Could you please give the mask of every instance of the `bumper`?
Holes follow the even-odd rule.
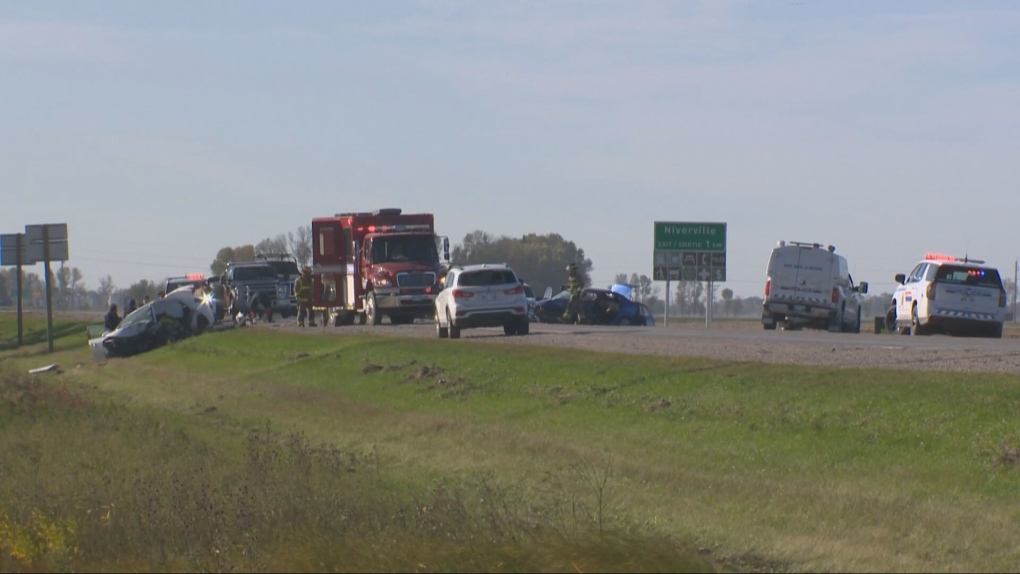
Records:
[[[797,302],[770,302],[763,305],[762,321],[770,325],[775,316],[782,317],[789,321],[815,321],[828,320],[836,310],[832,306]]]
[[[462,316],[457,316],[453,318],[453,324],[458,327],[463,328],[486,327],[493,327],[506,325],[529,320],[526,311],[505,309],[501,310],[488,310],[468,312]]]
[[[435,294],[401,294],[399,290],[377,289],[375,292],[377,309],[384,314],[393,311],[398,311],[402,313],[411,313],[423,317],[432,317],[434,313]]]

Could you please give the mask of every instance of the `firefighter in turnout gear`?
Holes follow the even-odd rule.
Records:
[[[568,282],[561,288],[569,290],[570,294],[566,309],[561,318],[561,322],[566,323],[585,323],[585,317],[581,300],[581,296],[584,285],[579,269],[575,263],[570,263],[566,268],[568,275]]]
[[[314,314],[312,308],[312,269],[307,265],[303,267],[301,275],[295,279],[293,289],[298,305],[298,325],[304,328],[306,316],[309,321],[309,326],[315,327]]]

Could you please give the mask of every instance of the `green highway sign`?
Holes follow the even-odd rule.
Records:
[[[726,223],[669,222],[654,222],[654,229],[655,251],[685,251],[726,252]]]

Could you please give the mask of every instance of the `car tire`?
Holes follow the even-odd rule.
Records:
[[[898,330],[897,327],[896,311],[894,306],[891,306],[887,311],[885,317],[885,329],[888,334],[896,334]]]
[[[439,313],[436,313],[435,320],[436,327],[437,337],[441,339],[449,338],[449,331],[448,327],[443,327],[440,322]]]
[[[515,320],[514,322],[507,323],[503,325],[504,335],[509,336],[516,335],[518,331],[518,326]]]
[[[448,328],[448,334],[450,339],[459,339],[460,337],[461,331],[460,327],[455,325],[448,310],[447,309],[446,313]]]
[[[522,317],[519,322],[517,331],[517,335],[524,336],[529,334],[530,330],[530,320],[526,317]]]
[[[862,312],[859,307],[856,314],[856,322],[852,331],[853,333],[857,334],[861,333],[862,325]]]
[[[635,324],[631,317],[624,316],[619,319],[617,323],[620,326],[631,326]]]
[[[378,311],[376,297],[374,292],[370,291],[366,296],[365,313],[364,313],[366,322],[370,325],[375,326],[380,324],[382,318]]]
[[[924,329],[920,323],[919,318],[917,312],[917,308],[915,304],[911,311],[911,319],[910,334],[913,336],[919,336],[925,334]]]
[[[1001,339],[1003,335],[1003,324],[997,324],[989,330],[988,336],[992,338],[996,338]]]
[[[196,319],[196,334],[205,332],[209,327],[209,320],[203,315],[198,315]]]

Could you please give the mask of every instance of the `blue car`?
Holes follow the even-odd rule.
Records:
[[[655,326],[654,318],[647,306],[633,301],[616,290],[595,288],[587,288],[582,291],[581,300],[586,324],[622,326]],[[538,321],[545,323],[558,323],[566,309],[570,291],[565,290],[549,298],[537,302],[535,312]]]

